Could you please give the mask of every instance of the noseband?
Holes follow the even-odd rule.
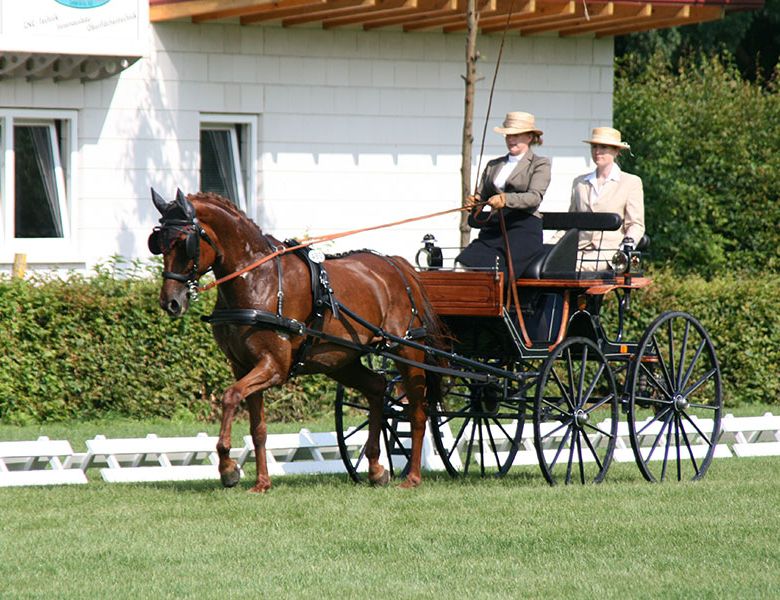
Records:
[[[199,223],[196,217],[189,219],[168,218],[164,217],[160,219],[160,226],[155,227],[148,241],[149,250],[156,255],[168,253],[185,233],[184,246],[187,258],[192,261],[193,266],[189,273],[184,274],[167,271],[162,271],[162,278],[180,282],[187,286],[187,294],[193,301],[198,299],[198,288],[200,253],[200,239],[206,241],[214,250],[218,258],[222,255],[203,227]]]

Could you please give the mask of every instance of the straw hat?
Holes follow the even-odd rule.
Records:
[[[537,128],[535,124],[535,116],[526,112],[508,112],[501,127],[494,127],[495,132],[505,135],[532,132],[540,136],[543,134],[543,131]]]
[[[591,144],[597,144],[611,146],[623,149],[629,149],[630,145],[621,140],[621,133],[619,130],[609,127],[597,127],[592,130],[591,139],[582,141]]]

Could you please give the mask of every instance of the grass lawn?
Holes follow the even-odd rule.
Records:
[[[428,474],[422,487],[413,491],[352,485],[345,476],[293,476],[275,478],[272,492],[260,497],[246,492],[254,473],[251,463],[239,487],[224,491],[216,481],[117,485],[94,480],[84,486],[0,489],[0,598],[628,598],[777,598],[780,588],[780,458],[715,460],[704,482],[654,485],[645,483],[633,464],[613,464],[604,485],[548,488],[537,468],[515,468],[504,480],[450,479],[444,474]],[[169,429],[116,422],[101,430],[71,423],[67,431],[45,426],[39,433],[76,442],[101,433],[114,437],[155,432],[161,435],[191,435],[200,430],[215,432],[214,426],[168,423]],[[33,439],[38,433],[30,430],[15,439]],[[0,436],[8,440],[9,428],[2,427]],[[243,436],[244,423],[233,430]]]

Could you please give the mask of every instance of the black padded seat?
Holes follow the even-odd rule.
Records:
[[[555,244],[545,244],[542,251],[535,258],[523,274],[522,277],[531,279],[576,278],[576,270],[579,230],[570,228]]]

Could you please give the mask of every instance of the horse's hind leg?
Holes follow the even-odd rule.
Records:
[[[382,426],[385,386],[385,380],[383,376],[368,369],[359,360],[351,365],[330,373],[331,377],[343,385],[357,390],[365,396],[369,405],[369,430],[365,453],[369,463],[368,468],[368,480],[375,485],[387,485],[390,480],[390,473],[379,463],[380,451],[380,435]]]
[[[264,410],[264,403],[262,391],[251,395],[247,399],[247,406],[250,418],[250,433],[252,438],[255,453],[256,471],[256,481],[250,492],[263,493],[271,488],[271,481],[268,475],[266,451],[267,428]]]
[[[407,488],[417,487],[421,482],[422,449],[427,420],[426,401],[426,380],[425,371],[418,367],[411,367],[401,363],[397,363],[404,385],[409,402],[407,408],[411,429],[412,444],[410,462],[407,477],[400,487]]]

